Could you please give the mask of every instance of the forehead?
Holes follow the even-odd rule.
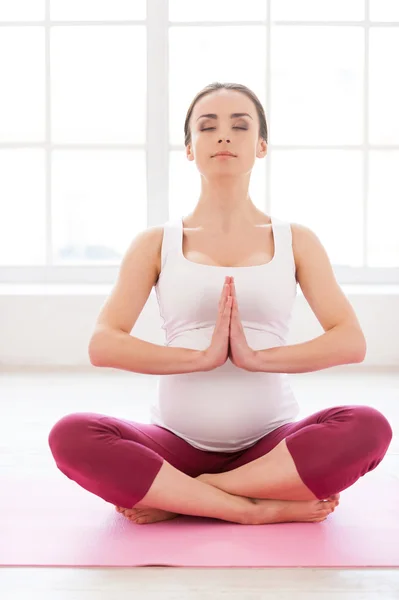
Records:
[[[194,121],[203,113],[215,113],[218,115],[227,115],[231,113],[245,112],[251,115],[252,119],[256,120],[256,109],[251,99],[244,94],[234,90],[222,90],[205,95],[199,100],[194,107],[192,116]]]

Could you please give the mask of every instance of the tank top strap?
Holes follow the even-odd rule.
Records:
[[[276,246],[279,242],[283,247],[288,247],[292,245],[292,234],[291,227],[289,222],[278,218],[273,216],[272,219],[273,228],[273,232],[276,237]]]
[[[161,268],[163,269],[168,256],[172,256],[177,257],[179,250],[179,244],[181,244],[181,230],[182,226],[179,219],[171,219],[163,224],[164,229],[163,240],[162,244],[161,257]]]
[[[278,218],[273,216],[272,218],[274,239],[275,243],[275,248],[276,260],[288,262],[295,268],[295,261],[292,244],[292,231],[290,222]]]

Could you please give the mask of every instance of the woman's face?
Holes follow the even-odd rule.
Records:
[[[267,152],[267,144],[259,135],[259,121],[255,105],[246,95],[235,90],[228,90],[222,89],[202,97],[196,104],[193,110],[190,121],[191,133],[191,143],[186,148],[187,157],[190,161],[195,160],[198,170],[208,176],[229,176],[251,172],[256,158],[263,158]],[[215,154],[221,151],[229,151],[236,156],[229,158],[216,158]],[[200,116],[209,113],[215,114],[218,118],[204,117]],[[239,116],[230,117],[234,113],[246,113],[250,116]]]

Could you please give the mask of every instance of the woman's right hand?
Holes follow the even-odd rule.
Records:
[[[210,346],[203,352],[203,362],[204,366],[201,370],[207,371],[212,370],[223,365],[227,361],[229,350],[229,332],[231,315],[232,299],[230,292],[230,277],[226,276],[223,288],[219,302],[218,315]]]

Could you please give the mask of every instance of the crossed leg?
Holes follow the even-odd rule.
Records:
[[[213,486],[233,494],[261,499],[273,499],[302,501],[319,499],[305,484],[300,477],[292,457],[287,447],[285,438],[272,450],[267,454],[256,459],[246,464],[229,471],[217,474],[208,474],[200,475],[198,479]]]
[[[231,464],[231,468],[220,473],[201,475],[200,480],[233,494],[255,498],[305,501],[317,499],[324,500],[351,486],[362,476],[376,468],[385,455],[392,438],[392,429],[386,418],[377,410],[369,406],[357,405],[346,405],[322,410],[298,422],[289,424],[282,431],[283,439],[268,451],[268,439],[260,440],[259,445],[255,452],[250,448],[247,457],[243,455]],[[263,453],[252,461],[248,457],[259,452]],[[234,468],[236,462],[244,463]]]
[[[64,417],[55,424],[49,435],[49,444],[58,467],[64,474],[87,490],[118,506],[135,506],[142,502],[160,509],[173,510],[188,514],[214,516],[229,509],[240,519],[244,500],[253,499],[265,503],[281,501],[295,504],[315,502],[315,498],[321,501],[351,486],[361,476],[375,468],[383,459],[392,438],[392,430],[386,418],[379,412],[369,406],[340,406],[320,411],[296,423],[289,423],[265,436],[253,446],[230,456],[202,453],[165,429],[150,425],[144,425],[94,413],[75,413]],[[170,456],[174,479],[180,478],[180,492],[169,477],[161,490],[157,488],[162,481],[158,476],[167,469],[166,461]],[[204,511],[205,496],[209,502],[209,510]],[[186,506],[189,498],[193,508]],[[207,478],[209,482],[201,481],[201,477]],[[215,500],[212,505],[211,494]]]

